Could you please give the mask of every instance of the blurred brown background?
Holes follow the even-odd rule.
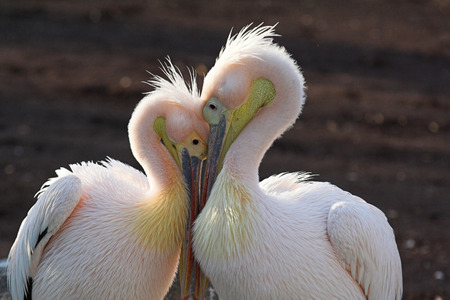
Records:
[[[329,1],[136,1],[7,1],[1,0],[0,8],[0,258],[6,258],[21,221],[35,201],[33,196],[58,167],[86,160],[99,161],[108,156],[139,167],[130,152],[127,135],[127,123],[136,104],[150,87],[141,82],[151,78],[147,71],[161,75],[158,64],[167,54],[185,72],[185,65],[194,67],[201,75],[211,67],[231,28],[237,30],[249,23],[279,24],[276,31],[283,36],[275,40],[287,48],[302,68],[308,85],[306,106],[295,127],[278,140],[267,154],[260,169],[261,179],[278,172],[304,170],[320,175],[315,179],[331,182],[363,198],[384,211],[396,233],[404,270],[404,299],[447,299],[450,295],[450,63],[450,3],[443,0],[411,0]]]

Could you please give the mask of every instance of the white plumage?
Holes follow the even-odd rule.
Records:
[[[18,238],[10,253],[8,268],[12,299],[23,299],[26,277],[33,277],[33,299],[62,299],[135,298],[145,293],[149,293],[156,299],[162,298],[169,288],[177,267],[179,250],[160,255],[150,249],[141,246],[138,238],[132,234],[131,224],[138,199],[142,199],[149,187],[144,175],[117,161],[112,160],[103,164],[85,163],[71,166],[71,170],[61,169],[57,171],[58,178],[50,181],[50,185],[42,190],[37,202],[32,208],[19,231]],[[40,228],[49,228],[37,248],[33,249]],[[109,172],[109,166],[121,170],[121,173]],[[33,268],[27,268],[28,260],[32,262]],[[150,285],[161,286],[157,289],[149,289]],[[27,249],[16,248],[26,244]],[[17,271],[23,273],[18,279]],[[131,180],[136,183],[130,185]]]
[[[170,62],[165,70],[171,82],[156,77],[151,83],[157,88],[141,101],[134,112],[129,125],[130,144],[134,155],[145,170],[145,175],[133,168],[113,159],[98,163],[84,163],[71,165],[70,170],[62,169],[56,171],[57,177],[49,180],[38,194],[38,199],[22,223],[15,242],[10,251],[8,263],[8,282],[13,299],[88,299],[162,299],[172,283],[177,269],[181,245],[184,240],[188,203],[187,189],[177,161],[175,148],[181,143],[194,154],[206,151],[207,125],[195,115],[194,110],[198,102],[185,85],[179,73]],[[194,136],[196,141],[190,144]],[[157,121],[161,117],[163,122]]]
[[[206,77],[201,97],[205,103],[204,114],[212,129],[222,120],[226,120],[226,131],[222,148],[224,154],[218,162],[218,173],[207,202],[194,226],[194,252],[201,266],[222,299],[401,299],[402,291],[401,263],[393,231],[383,213],[378,209],[359,198],[328,183],[310,181],[307,174],[285,174],[274,176],[259,182],[258,168],[263,156],[274,140],[295,122],[304,102],[304,81],[298,67],[286,51],[272,42],[274,27],[258,27],[252,30],[245,28],[234,37],[230,37],[214,66]]]

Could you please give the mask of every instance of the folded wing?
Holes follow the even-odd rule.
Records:
[[[44,247],[52,236],[55,234],[70,215],[78,203],[82,195],[81,182],[75,175],[66,170],[59,170],[60,176],[49,180],[38,193],[38,199],[36,203],[29,211],[27,216],[23,221],[21,225],[16,239],[10,251],[8,259],[8,283],[12,297],[12,299],[31,299],[31,289],[33,280],[33,276],[40,261]],[[67,173],[61,177],[62,173]]]
[[[331,208],[328,217],[328,236],[342,265],[360,285],[368,300],[379,299],[401,299],[402,293],[402,273],[400,257],[398,251],[393,230],[388,223],[384,214],[377,208],[357,198],[354,202],[337,202]]]

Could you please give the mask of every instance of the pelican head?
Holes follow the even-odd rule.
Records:
[[[277,36],[274,32],[274,26],[258,26],[251,30],[247,26],[234,36],[230,35],[225,47],[221,51],[215,65],[206,76],[201,97],[204,103],[203,114],[210,127],[207,174],[206,181],[208,194],[217,175],[223,166],[225,157],[233,143],[254,118],[259,116],[262,121],[268,115],[278,115],[278,124],[264,124],[268,129],[263,137],[255,135],[240,141],[240,149],[254,149],[254,147],[247,147],[248,143],[258,144],[260,151],[246,157],[255,157],[255,163],[259,163],[262,156],[274,139],[294,123],[300,112],[304,101],[303,90],[303,78],[296,64],[289,56],[285,49],[273,43],[272,37]],[[254,131],[262,131],[261,127]],[[291,97],[294,92],[296,96]]]
[[[192,229],[194,220],[198,213],[201,165],[207,154],[208,125],[204,120],[201,113],[202,107],[193,74],[191,80],[191,87],[187,86],[180,72],[168,59],[162,69],[169,80],[156,76],[148,83],[156,89],[146,96],[138,105],[134,112],[129,124],[130,144],[134,155],[144,168],[147,177],[153,177],[150,181],[158,184],[151,190],[162,193],[173,190],[177,183],[169,178],[183,178],[188,196],[186,208],[186,213],[174,211],[163,222],[171,222],[174,216],[179,215],[187,221],[181,231],[177,229],[171,234],[163,234],[168,238],[177,240],[177,246],[182,248],[179,269],[180,280],[186,295],[196,281],[192,245]],[[158,158],[152,160],[152,156]],[[173,220],[178,224],[179,220]]]

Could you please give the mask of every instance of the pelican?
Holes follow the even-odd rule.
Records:
[[[398,299],[402,296],[402,282],[401,263],[393,231],[383,213],[377,208],[329,183],[311,181],[308,173],[287,173],[273,176],[259,182],[258,168],[263,156],[275,139],[292,126],[302,109],[304,101],[304,79],[296,63],[284,49],[273,42],[274,26],[258,26],[252,29],[246,27],[234,36],[230,35],[215,64],[205,78],[201,98],[205,102],[203,114],[210,127],[206,184],[210,192],[207,202],[195,222],[193,246],[195,256],[205,274],[210,280],[221,299]]]
[[[8,283],[13,299],[162,299],[172,283],[177,269],[181,248],[185,243],[190,188],[197,184],[193,181],[200,170],[198,162],[206,156],[208,126],[201,116],[201,105],[194,80],[190,88],[186,86],[180,72],[169,61],[164,70],[169,80],[156,76],[149,83],[155,87],[135,108],[128,127],[131,150],[146,174],[116,160],[108,159],[99,163],[87,162],[70,165],[70,170],[62,168],[56,171],[57,177],[48,180],[37,194],[38,199],[22,223],[8,257]],[[190,272],[184,272],[186,277],[190,277]]]

